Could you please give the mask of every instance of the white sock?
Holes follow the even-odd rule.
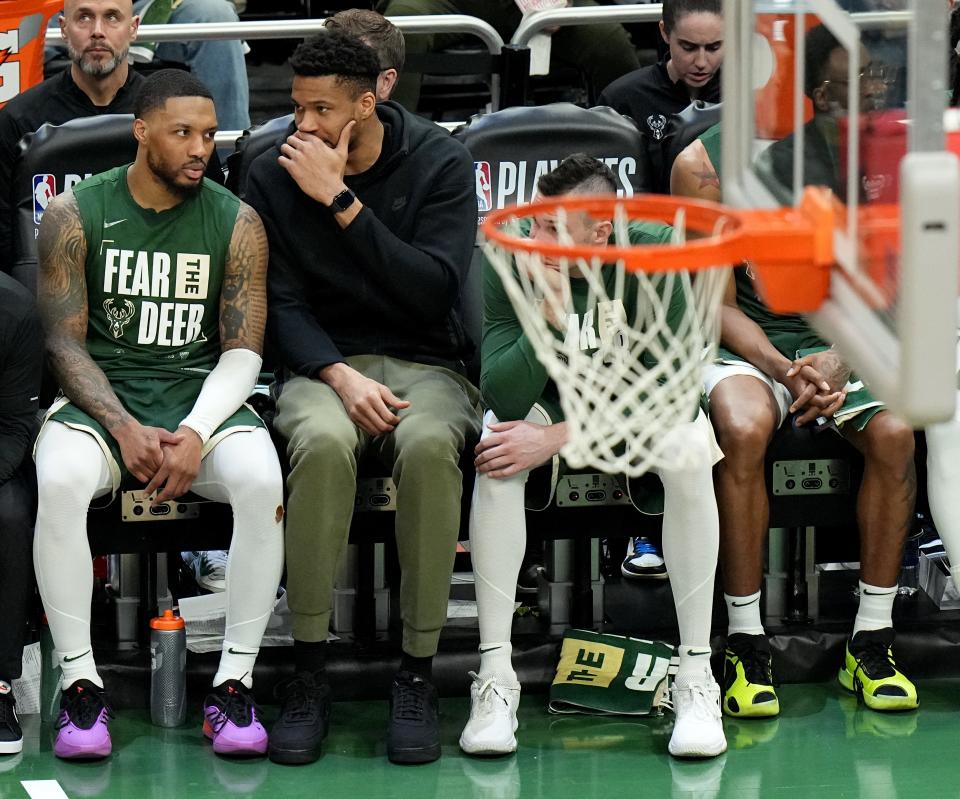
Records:
[[[853,636],[863,630],[875,630],[892,627],[892,611],[894,600],[897,594],[897,585],[889,587],[877,587],[859,581],[860,597],[859,606],[854,625]]]
[[[512,666],[512,646],[510,642],[495,642],[491,643],[482,643],[479,648],[480,656],[480,666],[478,674],[482,679],[495,678],[498,684],[507,687],[516,687],[518,683],[517,677]]]
[[[38,508],[33,549],[36,577],[63,676],[64,690],[81,678],[103,687],[93,658],[90,631],[90,608],[93,586],[92,558],[88,541],[86,522],[89,505],[94,498],[109,493],[112,483],[106,459],[92,435],[51,421],[44,426],[37,444],[36,463],[38,482]]]
[[[760,613],[760,603],[761,591],[747,596],[734,596],[724,593],[728,616],[728,635],[739,633],[751,635],[759,635],[764,633]]]
[[[203,460],[192,490],[203,497],[230,504],[233,510],[234,528],[226,569],[226,625],[220,665],[212,683],[216,686],[235,678],[251,689],[253,668],[275,601],[283,563],[283,494],[282,475],[274,447],[266,430],[258,429],[250,432],[237,432],[221,440]]]
[[[671,470],[661,469],[657,471],[664,486],[663,553],[669,573],[678,621],[681,651],[692,650],[701,654],[710,652],[710,638],[713,602],[714,579],[717,565],[719,534],[719,520],[713,484],[711,449],[707,438],[709,423],[702,421],[681,425],[668,434],[666,446],[687,456],[681,468]],[[709,655],[702,660],[708,663]]]
[[[253,683],[252,676],[255,663],[260,647],[251,647],[235,641],[230,641],[224,638],[218,670],[213,680],[213,686],[219,686],[231,679],[238,680],[248,688],[252,688]]]
[[[681,645],[679,652],[679,662],[678,671],[674,682],[678,688],[685,688],[694,683],[702,684],[712,677],[710,662],[711,649],[709,647],[703,648],[697,648]]]
[[[103,689],[103,682],[97,671],[96,664],[92,652],[92,648],[88,646],[79,650],[68,652],[57,650],[58,661],[63,677],[61,689],[65,690],[78,680],[86,679]]]

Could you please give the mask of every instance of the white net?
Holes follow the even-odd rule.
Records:
[[[508,236],[506,245],[489,240],[483,246],[503,285],[521,325],[557,390],[570,435],[561,455],[575,468],[593,467],[604,472],[636,476],[655,468],[677,468],[684,464],[687,454],[669,443],[666,435],[679,425],[692,421],[698,413],[703,389],[702,365],[715,357],[719,330],[719,312],[728,273],[725,265],[691,272],[673,271],[650,273],[629,270],[622,260],[610,264],[599,255],[589,260],[566,258],[552,261],[509,243],[527,241],[522,208],[500,229]],[[630,247],[634,222],[618,202],[613,215],[613,243],[618,247]],[[556,210],[557,244],[571,244],[565,209],[559,205]],[[682,210],[674,220],[671,243],[683,243],[685,226]]]

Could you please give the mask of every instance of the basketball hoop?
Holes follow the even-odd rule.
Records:
[[[721,305],[729,267],[748,260],[757,270],[767,304],[777,312],[814,311],[827,295],[832,257],[833,205],[821,190],[810,190],[799,208],[745,211],[707,202],[654,195],[629,198],[565,196],[490,212],[482,226],[485,253],[497,272],[522,327],[557,390],[570,433],[562,454],[574,468],[589,467],[634,477],[655,468],[671,468],[683,463],[686,454],[665,446],[666,433],[696,417],[702,392],[702,364],[716,356]],[[567,223],[573,213],[613,222],[612,244],[596,246],[573,244]],[[630,225],[639,221],[672,225],[671,244],[630,244]],[[522,221],[543,215],[557,219],[557,242],[534,241],[526,236]],[[574,313],[576,295],[581,300],[583,321]]]

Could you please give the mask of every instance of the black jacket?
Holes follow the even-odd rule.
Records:
[[[290,372],[313,377],[323,367],[357,354],[379,354],[457,369],[471,356],[473,345],[466,336],[458,306],[475,242],[477,210],[472,158],[464,147],[433,123],[412,115],[393,102],[378,104],[377,113],[384,126],[383,148],[377,162],[366,172],[344,178],[363,203],[363,209],[346,229],[341,229],[329,209],[305,195],[277,160],[279,151],[275,147],[256,158],[250,169],[245,200],[261,214],[270,245],[268,336],[272,351]]]
[[[629,73],[615,80],[604,89],[599,98],[599,104],[612,107],[621,114],[631,117],[636,123],[644,136],[647,146],[647,164],[650,189],[669,192],[669,171],[672,164],[665,163],[665,150],[660,144],[668,128],[667,122],[672,115],[681,112],[690,105],[692,101],[687,86],[682,81],[672,82],[667,71],[666,60]],[[716,103],[720,101],[721,76],[719,71],[702,89],[697,98],[707,103]]]
[[[7,275],[0,273],[0,485],[4,484],[15,472],[23,460],[35,435],[41,375],[43,336],[39,318],[31,292]]]

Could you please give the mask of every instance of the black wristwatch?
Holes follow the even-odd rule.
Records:
[[[353,204],[356,200],[356,194],[348,188],[346,188],[334,197],[329,207],[336,213],[347,211]]]

